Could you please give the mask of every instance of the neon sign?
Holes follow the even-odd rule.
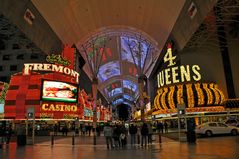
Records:
[[[23,72],[25,75],[29,75],[30,71],[30,70],[37,71],[50,71],[62,73],[67,75],[72,76],[76,78],[76,81],[78,84],[79,80],[79,73],[74,70],[70,69],[70,68],[59,65],[51,64],[34,63],[30,63],[32,64],[24,64],[24,68]]]
[[[168,44],[168,48],[166,53],[164,57],[164,63],[167,62],[169,62],[168,63],[167,67],[171,67],[165,69],[160,72],[159,73],[157,76],[158,87],[162,87],[166,85],[184,82],[188,82],[193,80],[195,81],[199,81],[201,80],[200,67],[197,65],[189,66],[191,65],[182,66],[184,65],[179,66],[174,66],[176,63],[174,60],[176,59],[176,56],[173,56],[172,53],[172,48],[171,44]],[[172,67],[173,65],[174,67]]]
[[[46,61],[50,63],[59,64],[63,65],[64,66],[68,66],[72,63],[71,62],[63,58],[61,55],[51,54],[52,55],[48,55],[46,58]]]
[[[52,104],[44,103],[46,104],[42,104],[41,109],[44,111],[55,111],[70,112],[76,112],[77,110],[77,106],[75,105],[70,105],[58,104],[54,105],[56,104]]]

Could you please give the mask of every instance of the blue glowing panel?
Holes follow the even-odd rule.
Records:
[[[125,101],[122,103],[129,106],[133,105],[129,103]]]
[[[100,67],[99,70],[98,77],[102,82],[114,76],[120,75],[121,73],[120,69],[120,65],[118,61],[116,62],[110,62]]]
[[[128,94],[135,98],[138,96],[138,92],[136,92],[138,91],[134,92],[127,88],[123,88],[124,93],[127,94]]]
[[[124,100],[121,98],[116,100],[114,102],[113,100],[113,105],[116,105],[122,103]]]
[[[124,94],[123,97],[124,98],[130,101],[131,101],[135,100],[130,96],[126,94]]]
[[[4,104],[0,104],[0,114],[3,114],[4,112]]]
[[[90,110],[86,108],[84,108],[84,116],[89,117],[93,116],[92,115],[91,110]]]
[[[122,60],[125,60],[129,62],[136,63],[137,66],[139,66],[143,67],[146,57],[146,56],[148,52],[148,47],[150,47],[145,44],[147,43],[139,42],[135,39],[126,37],[121,37],[121,56]],[[141,53],[139,50],[139,44],[141,48]],[[134,59],[132,56],[133,53]],[[131,47],[131,52],[130,50]]]
[[[124,88],[128,88],[128,89],[133,91],[134,93],[137,89],[137,85],[133,82],[129,80],[123,80],[123,86]]]
[[[119,94],[123,93],[123,89],[120,87],[121,88],[116,88],[112,90],[109,92],[108,91],[108,96],[111,97],[112,97]]]

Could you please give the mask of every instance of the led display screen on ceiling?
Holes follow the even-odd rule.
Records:
[[[100,67],[99,70],[98,77],[102,82],[114,76],[120,75],[121,73],[120,69],[120,65],[118,61],[116,62],[110,62]]]
[[[108,85],[107,86],[105,89],[106,92],[109,92],[113,89],[120,87],[122,87],[121,80],[117,80],[119,81],[116,81]]]
[[[78,96],[78,88],[76,85],[68,83],[56,81],[53,81],[43,80],[42,85],[42,100],[46,101],[50,101],[67,102],[77,102]]]
[[[141,65],[139,66],[143,67],[148,49],[148,46],[144,43],[139,43],[136,39],[125,37],[121,37],[121,56],[122,60],[125,60],[129,62],[134,63],[134,59],[137,67],[141,62]],[[141,44],[141,54],[139,51],[139,44]],[[132,56],[133,53],[134,58]],[[131,51],[130,50],[131,47]],[[130,52],[132,51],[132,53]]]
[[[128,76],[129,75],[134,77],[132,78],[138,78],[138,74],[137,69],[134,64],[126,61],[121,61],[121,65],[122,69],[121,67],[121,73]]]
[[[128,89],[133,91],[134,93],[137,89],[137,85],[133,82],[129,80],[123,80],[123,86],[124,88],[128,88]]]
[[[133,98],[130,96],[126,94],[124,94],[123,97],[124,98],[130,101],[133,101]]]
[[[118,99],[114,101],[113,100],[113,105],[119,104],[123,102],[124,101],[121,97],[120,99]]]
[[[100,54],[100,56],[102,55],[101,59],[102,58],[101,64],[105,64],[111,61],[116,61],[120,59],[118,51],[118,40],[116,36],[114,37],[110,37],[110,40],[108,40],[106,45],[105,48],[102,53],[104,54]]]
[[[108,96],[111,97],[115,96],[115,95],[123,93],[123,91],[121,87],[120,88],[116,88],[112,90],[109,92],[108,91]]]
[[[124,101],[123,104],[130,106],[131,104],[127,102]]]

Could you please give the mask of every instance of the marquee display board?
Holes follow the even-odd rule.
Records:
[[[78,95],[78,86],[74,84],[59,81],[55,81],[43,80],[42,83],[41,96],[41,100],[44,101],[50,101],[67,102],[72,102],[77,103]]]

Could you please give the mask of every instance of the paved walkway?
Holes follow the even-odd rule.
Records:
[[[62,144],[55,144],[53,147],[48,144],[38,144],[34,146],[29,145],[22,147],[17,147],[15,142],[12,142],[8,147],[4,147],[0,152],[0,159],[79,159],[143,159],[206,159],[239,159],[239,136],[225,136],[227,137],[222,137],[206,138],[198,139],[196,144],[189,144],[185,142],[179,142],[163,138],[162,137],[163,144],[155,143],[146,147],[141,147],[137,145],[136,147],[132,147],[129,145],[124,149],[118,149],[108,150],[104,144],[100,144],[96,146],[90,145],[77,145],[73,146],[66,141],[70,138],[61,139],[62,141],[65,140]]]
[[[75,136],[74,141],[75,145],[92,145],[93,143],[93,136]],[[62,136],[55,136],[54,139],[54,144],[57,145],[72,145],[72,136],[66,136],[68,137]],[[35,139],[35,144],[40,145],[51,145],[51,137],[49,136],[36,136]],[[97,145],[105,145],[105,140],[104,136],[97,136],[96,141],[97,141]],[[161,137],[161,142],[175,142],[175,140],[169,138],[163,137]],[[155,143],[159,143],[159,139],[160,141],[158,134],[153,136],[154,142]],[[128,139],[127,143],[130,143],[130,138],[129,135],[127,139]]]

